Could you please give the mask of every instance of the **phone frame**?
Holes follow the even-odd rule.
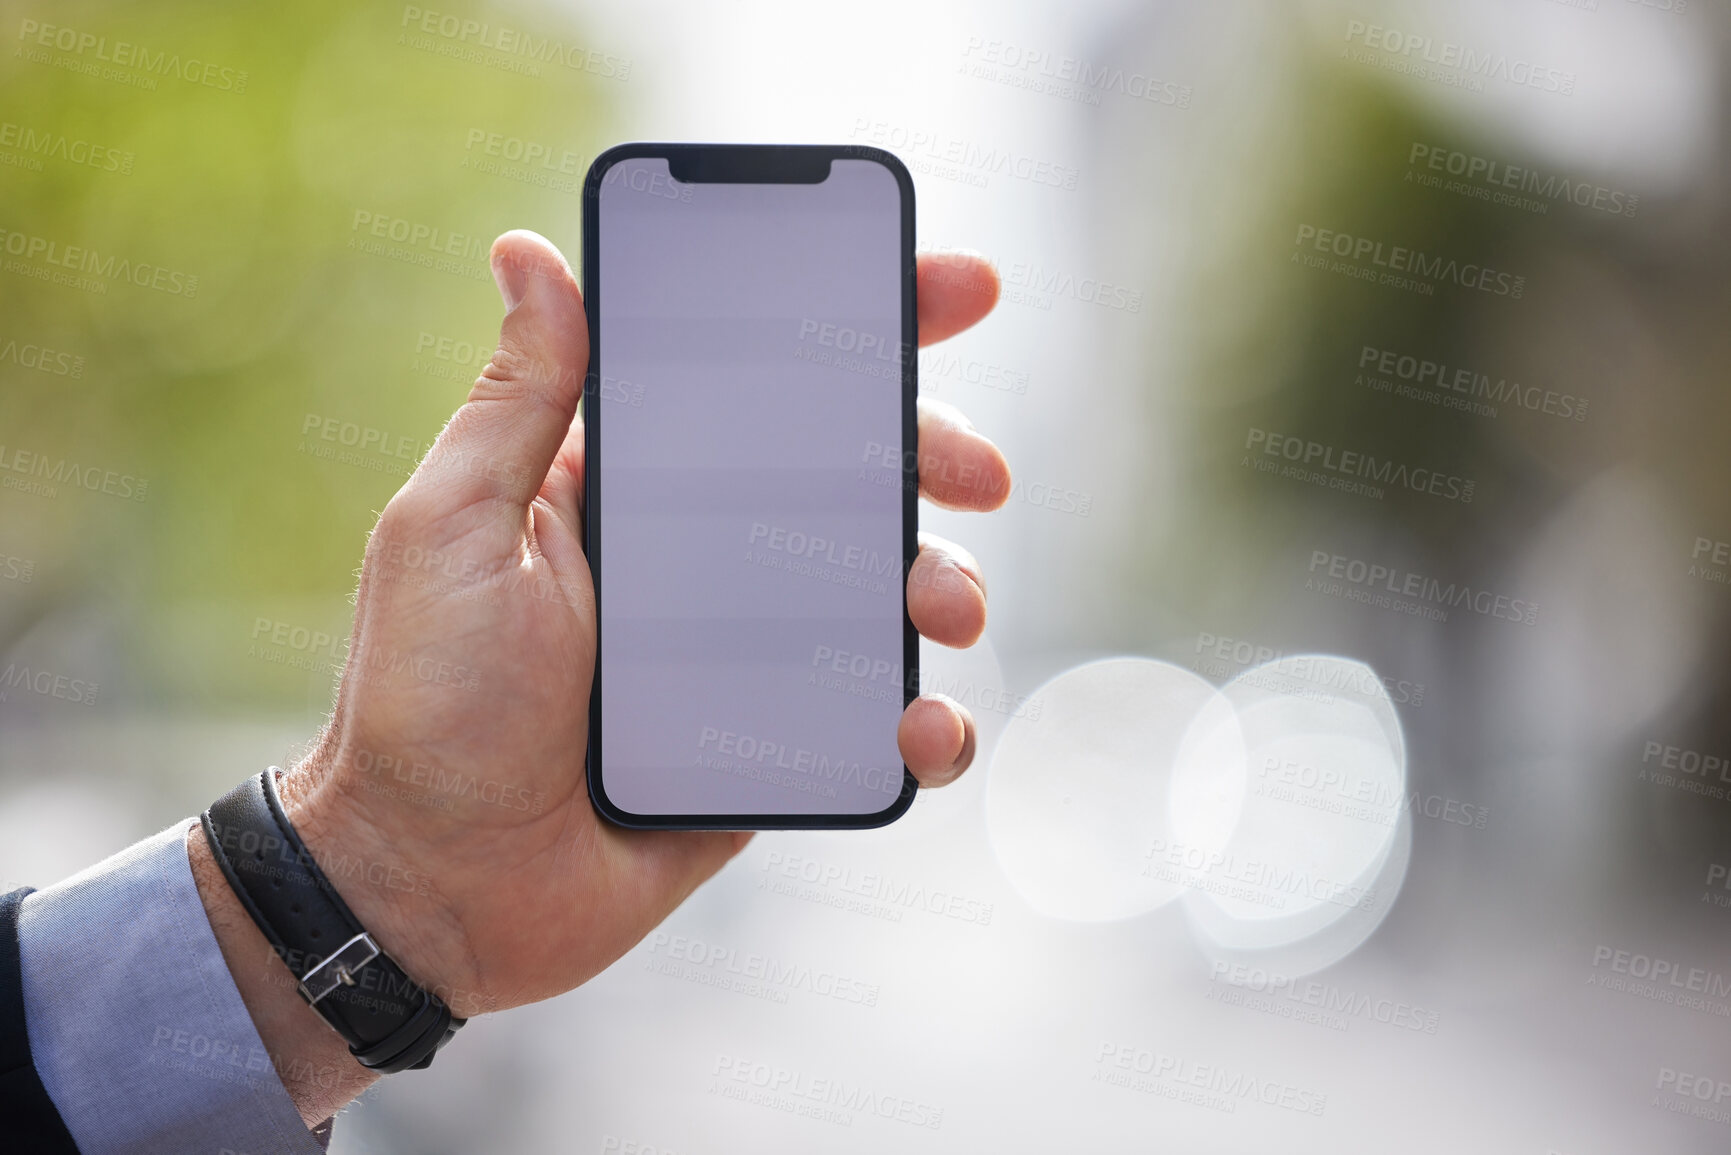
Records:
[[[622,809],[609,798],[602,780],[601,641],[603,631],[599,470],[604,405],[599,404],[600,350],[599,304],[602,290],[599,267],[599,192],[607,171],[619,161],[644,158],[667,159],[671,177],[682,183],[820,183],[828,178],[833,159],[867,160],[881,164],[895,176],[900,196],[902,408],[902,596],[904,710],[916,698],[919,681],[918,633],[907,613],[907,580],[918,551],[917,342],[916,263],[914,253],[915,201],[912,177],[899,159],[883,149],[849,145],[770,145],[634,142],[616,145],[597,156],[587,172],[583,191],[582,283],[590,349],[581,410],[584,422],[584,539],[594,590],[596,661],[590,697],[586,777],[593,806],[607,821],[628,828],[701,830],[866,829],[886,825],[907,812],[919,785],[904,763],[901,793],[885,810],[864,814],[640,814]]]

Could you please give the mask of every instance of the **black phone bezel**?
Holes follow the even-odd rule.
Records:
[[[602,598],[598,468],[603,407],[597,403],[601,346],[598,195],[605,173],[620,160],[645,158],[667,159],[673,179],[738,183],[818,183],[827,179],[833,159],[870,160],[883,165],[894,175],[899,189],[902,302],[902,394],[903,634],[904,710],[917,696],[919,681],[918,634],[907,613],[907,579],[918,550],[917,401],[917,324],[914,185],[909,171],[892,153],[872,147],[844,145],[769,145],[632,142],[614,146],[597,156],[587,172],[583,192],[582,284],[590,346],[582,409],[585,426],[584,540],[594,588],[596,661],[590,696],[586,778],[593,806],[607,821],[628,828],[700,830],[866,829],[884,826],[902,816],[912,804],[919,784],[904,763],[902,791],[885,810],[864,814],[640,814],[622,809],[608,797],[602,780],[601,665]]]

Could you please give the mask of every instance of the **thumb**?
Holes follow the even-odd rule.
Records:
[[[574,419],[587,370],[589,342],[581,292],[567,262],[552,243],[534,232],[515,230],[498,237],[491,250],[491,267],[506,308],[498,347],[471,390],[468,399],[444,429],[410,483],[448,512],[486,501],[499,503],[515,521],[538,493]]]

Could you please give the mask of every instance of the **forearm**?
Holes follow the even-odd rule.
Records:
[[[214,858],[199,824],[188,831],[187,848],[192,872],[212,930],[238,990],[283,1085],[309,1128],[329,1118],[380,1077],[355,1061],[343,1040],[296,991],[296,979],[265,939],[235,895]]]

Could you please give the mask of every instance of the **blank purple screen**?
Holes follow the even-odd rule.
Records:
[[[599,196],[599,387],[586,404],[600,408],[601,770],[605,793],[622,810],[641,815],[861,815],[885,810],[900,795],[903,771],[895,736],[903,701],[903,625],[901,196],[894,174],[873,160],[834,160],[829,178],[813,185],[674,182],[664,159],[629,159],[607,169]]]

